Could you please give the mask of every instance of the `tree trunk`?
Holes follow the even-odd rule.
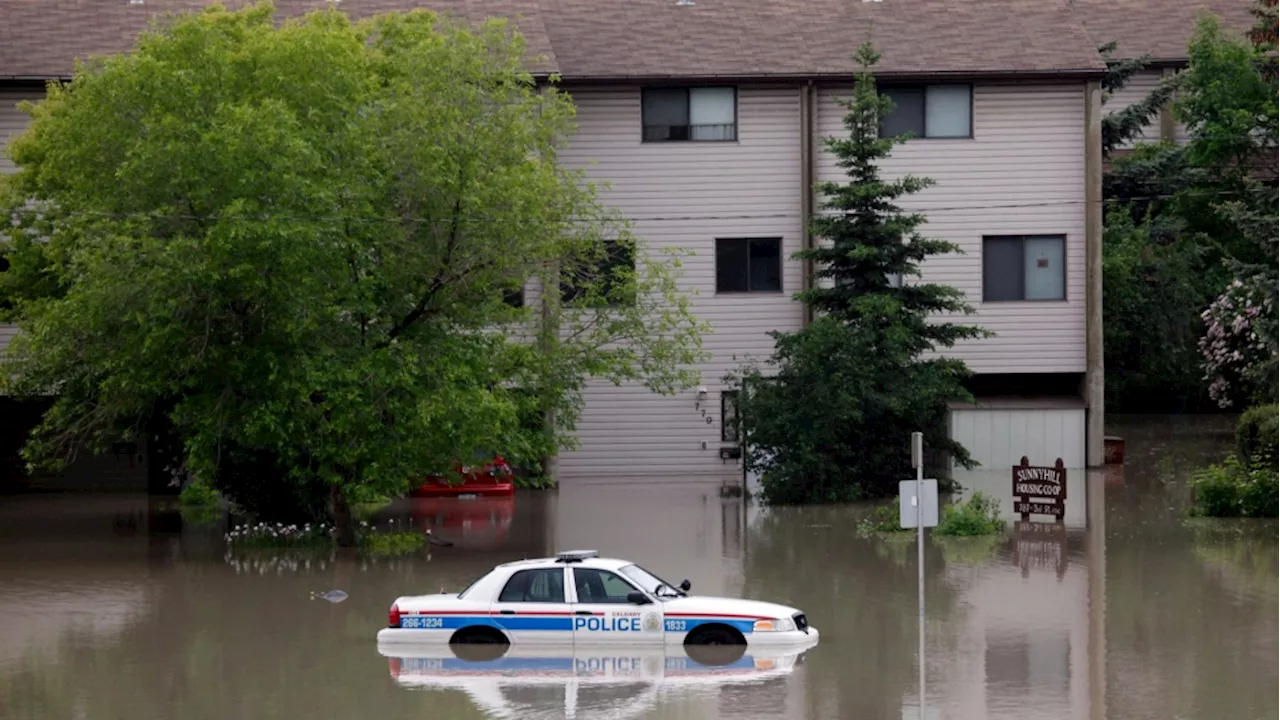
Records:
[[[331,490],[331,514],[336,532],[337,543],[339,547],[355,547],[356,543],[354,524],[351,509],[344,494],[339,485],[332,485]]]

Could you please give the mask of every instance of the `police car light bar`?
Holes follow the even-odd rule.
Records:
[[[557,562],[567,563],[576,562],[580,562],[586,559],[594,558],[598,557],[598,551],[594,550],[572,550],[560,552],[556,556]]]

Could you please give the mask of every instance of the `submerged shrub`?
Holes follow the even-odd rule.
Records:
[[[217,490],[203,482],[197,481],[189,484],[183,488],[179,496],[179,504],[185,507],[198,507],[216,505],[221,502],[221,497]]]
[[[913,528],[904,528],[900,525],[896,505],[880,505],[870,515],[859,522],[857,526],[858,536],[865,537],[906,533],[913,530]]]
[[[1236,440],[1237,450],[1241,459],[1258,458],[1262,463],[1275,466],[1280,456],[1280,408],[1276,403],[1248,408],[1239,418],[1236,429]]]
[[[944,506],[942,516],[935,531],[935,535],[950,536],[971,537],[996,534],[1004,530],[1005,522],[1001,517],[999,501],[978,490],[966,502]]]
[[[1280,476],[1274,463],[1267,462],[1255,457],[1246,462],[1233,454],[1228,456],[1222,463],[1212,465],[1197,472],[1192,479],[1193,501],[1192,514],[1211,517],[1277,517],[1280,506]]]

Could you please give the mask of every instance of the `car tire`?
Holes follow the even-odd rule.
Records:
[[[686,644],[711,646],[728,645],[746,645],[745,637],[737,630],[728,626],[715,625],[698,628],[687,637]]]
[[[460,629],[451,637],[450,644],[487,645],[509,645],[509,641],[503,633],[490,627],[472,627]]]

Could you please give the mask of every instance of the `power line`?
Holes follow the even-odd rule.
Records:
[[[312,216],[263,213],[255,214],[205,214],[136,212],[122,213],[82,210],[56,210],[51,213],[58,217],[88,217],[116,220],[163,220],[220,222],[224,221],[380,224],[422,224],[459,223],[472,224],[495,223],[590,223],[605,222],[605,218],[566,218],[542,220],[529,216],[445,216],[436,218],[370,217],[336,215],[330,216]],[[932,207],[904,206],[901,211],[909,214],[1030,208],[1084,206],[1090,203],[1113,204],[1141,201],[1168,200],[1189,197],[1217,197],[1242,195],[1240,191],[1217,190],[1128,196],[1120,198],[1105,198],[1099,201],[1079,200],[1054,200]],[[680,222],[726,220],[796,219],[802,215],[798,212],[771,213],[656,215],[628,215],[620,219],[631,222]],[[41,215],[47,211],[30,207],[11,210],[12,215]],[[814,217],[836,217],[838,212],[821,211],[814,213]]]

